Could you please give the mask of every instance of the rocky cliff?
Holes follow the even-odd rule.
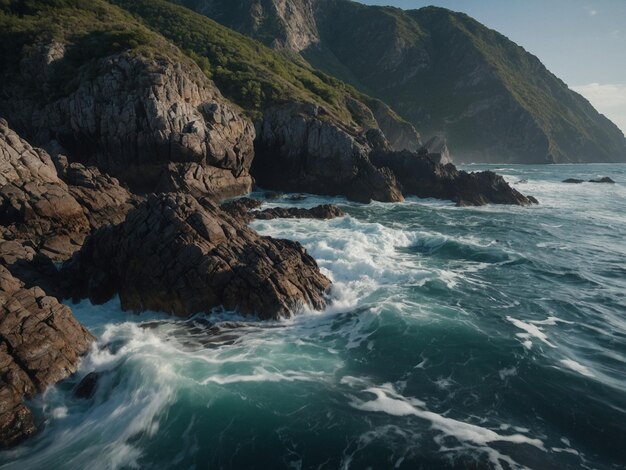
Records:
[[[458,161],[536,163],[591,162],[626,162],[626,140],[619,129],[544,67],[538,59],[497,32],[489,29],[466,15],[435,7],[409,11],[388,7],[366,6],[349,0],[319,0],[312,2],[289,0],[249,0],[233,2],[229,0],[177,0],[183,4],[274,47],[297,53],[315,67],[351,84],[364,92],[383,100],[418,129],[427,138],[444,133],[447,137],[451,152]],[[284,31],[300,31],[307,41],[290,41]],[[289,15],[279,14],[289,10]]]
[[[367,203],[373,200],[388,202],[402,201],[403,197],[394,176],[388,170],[375,168],[368,158],[374,144],[365,137],[359,138],[324,119],[323,109],[313,105],[288,105],[267,110],[258,131],[259,138],[253,170],[260,184],[265,187],[289,191],[304,191],[321,194],[333,195],[342,194],[353,200]]]
[[[254,126],[237,107],[229,103],[196,64],[157,35],[146,32],[138,25],[134,26],[138,39],[123,38],[128,43],[124,51],[116,52],[120,45],[107,47],[107,38],[97,38],[100,50],[90,50],[99,26],[114,29],[116,24],[95,24],[83,31],[71,24],[66,25],[65,35],[50,40],[44,32],[32,32],[41,36],[13,62],[9,60],[3,74],[4,92],[0,104],[0,114],[33,143],[60,151],[71,161],[92,165],[119,178],[136,191],[179,190],[220,198],[249,192],[253,185],[249,170],[253,156]],[[69,15],[65,22],[80,21],[80,17]],[[146,46],[137,45],[138,40],[146,42]]]

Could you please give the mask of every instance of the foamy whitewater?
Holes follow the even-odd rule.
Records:
[[[536,196],[542,204],[529,208],[502,206],[458,208],[447,202],[413,199],[401,204],[352,204],[342,199],[310,197],[301,202],[278,200],[271,204],[312,206],[326,201],[338,204],[350,215],[330,221],[304,220],[255,221],[252,226],[263,234],[301,241],[334,283],[331,303],[325,312],[304,312],[290,320],[264,323],[223,311],[181,322],[156,313],[135,316],[121,312],[117,300],[98,307],[85,302],[72,307],[76,315],[99,339],[76,374],[31,403],[44,427],[37,436],[12,451],[0,453],[0,468],[34,469],[203,468],[383,469],[394,468],[625,468],[626,452],[626,165],[492,166],[466,166],[470,171],[488,168],[498,171],[521,192]],[[71,390],[91,370],[102,373],[96,395],[90,400],[75,399]],[[617,184],[561,184],[564,178],[589,179],[609,175]]]

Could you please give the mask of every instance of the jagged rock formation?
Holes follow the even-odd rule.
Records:
[[[82,249],[64,269],[62,273],[73,281],[73,297],[88,297],[95,303],[104,302],[119,293],[122,309],[135,311],[156,310],[180,316],[188,316],[220,306],[265,318],[274,318],[290,315],[301,306],[307,305],[320,310],[325,304],[324,295],[331,282],[320,273],[316,263],[298,242],[261,237],[242,223],[232,218],[207,199],[197,200],[188,195],[171,194],[156,196],[152,195],[136,209],[130,212],[125,222],[119,225],[103,227],[87,239]]]
[[[403,194],[425,198],[430,197],[452,200],[460,206],[481,206],[489,203],[502,204],[529,205],[538,203],[535,198],[524,196],[511,186],[500,176],[490,171],[471,173],[457,170],[455,166],[451,164],[443,165],[433,160],[428,156],[421,156],[411,152],[377,152],[372,155],[372,161],[377,165],[390,168],[397,177],[403,189]]]
[[[228,0],[176,0],[181,3],[243,33],[256,38],[268,45],[299,54],[315,67],[353,85],[365,93],[383,100],[427,137],[444,133],[455,161],[538,163],[585,162],[626,162],[626,141],[622,132],[588,102],[547,70],[539,60],[505,37],[463,14],[436,7],[405,11],[390,7],[368,6],[345,0],[247,0],[235,2]],[[307,40],[292,41],[287,31],[299,31]]]
[[[89,223],[80,205],[70,193],[68,187],[58,176],[51,158],[45,151],[33,148],[14,132],[10,130],[6,121],[0,120],[0,196],[0,224],[4,227],[5,235],[13,238],[30,239],[37,245],[44,243],[54,245],[57,240],[74,240],[77,244],[88,229]]]
[[[4,267],[0,266],[0,448],[13,445],[34,434],[37,429],[31,412],[22,401],[24,397],[29,398],[44,391],[48,386],[64,378],[75,371],[80,357],[87,351],[93,338],[74,318],[69,308],[58,303],[56,299],[47,295],[41,288],[36,287],[28,289]]]
[[[170,45],[165,44],[163,51],[152,53],[128,51],[108,55],[93,62],[77,68],[74,89],[49,102],[40,98],[35,90],[53,88],[59,68],[69,67],[75,52],[63,43],[51,42],[38,47],[22,59],[18,75],[10,81],[11,100],[0,104],[0,108],[18,129],[23,129],[31,141],[44,145],[51,141],[59,142],[71,161],[91,164],[122,179],[137,191],[178,190],[219,198],[243,194],[251,190],[252,180],[248,172],[253,156],[254,126],[233,105],[227,102],[196,65]],[[42,85],[40,77],[49,77]]]
[[[87,168],[80,164],[68,164],[63,156],[57,156],[57,168],[48,153],[41,149],[34,148],[10,129],[6,121],[0,118],[0,223],[3,238],[27,241],[40,251],[53,259],[64,260],[81,245],[84,238],[90,230],[105,224],[121,220],[136,201],[119,183],[116,179],[103,175],[96,168]]]

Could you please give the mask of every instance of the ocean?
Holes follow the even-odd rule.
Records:
[[[139,468],[228,469],[381,469],[500,468],[509,469],[626,468],[626,165],[468,165],[465,170],[494,169],[523,193],[535,196],[541,204],[533,207],[495,206],[459,209],[449,202],[414,199],[402,203],[359,205],[342,199],[311,196],[301,201],[274,200],[269,205],[339,204],[349,215],[335,220],[270,220],[251,223],[261,234],[301,241],[334,284],[330,304],[324,312],[304,311],[290,320],[263,322],[220,310],[185,322],[155,313],[136,315],[121,312],[117,299],[97,307],[86,301],[73,306],[74,314],[99,338],[91,353],[83,359],[79,372],[30,403],[44,426],[40,434],[11,451],[0,452],[0,469],[98,469]],[[101,374],[95,396],[88,400],[75,398],[72,391],[83,376],[95,370]],[[617,184],[563,184],[563,178],[589,179],[609,175]]]

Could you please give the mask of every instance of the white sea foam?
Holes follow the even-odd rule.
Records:
[[[538,327],[532,323],[527,323],[507,315],[506,319],[519,329],[525,331],[525,333],[517,333],[516,336],[522,339],[525,347],[530,348],[532,345],[532,341],[530,341],[530,338],[534,338],[538,339],[549,346],[554,348],[556,346],[549,342],[546,334]]]
[[[385,384],[381,386],[370,386],[361,391],[375,396],[374,400],[364,400],[354,397],[351,403],[353,407],[362,411],[382,413],[397,417],[415,416],[429,422],[433,430],[445,436],[454,438],[462,444],[478,448],[487,455],[496,468],[502,468],[501,461],[505,462],[514,469],[523,467],[516,463],[509,457],[490,447],[489,443],[500,442],[529,445],[546,452],[543,440],[529,437],[519,431],[514,434],[502,434],[484,427],[454,419],[428,410],[425,403],[421,400],[400,395],[391,384]],[[341,382],[354,386],[360,386],[368,381],[347,377]],[[447,450],[440,437],[435,436],[434,439],[442,445],[442,450]]]
[[[558,323],[570,324],[574,324],[574,322],[561,319],[557,317],[553,316],[550,316],[544,320],[532,320],[529,322],[535,325],[541,325],[554,326]]]
[[[594,377],[593,372],[587,367],[583,365],[576,361],[569,359],[563,359],[559,361],[559,362],[568,368],[585,376],[590,377]]]
[[[203,386],[209,383],[216,383],[221,385],[245,382],[276,382],[285,381],[289,382],[296,381],[312,381],[314,375],[306,375],[293,371],[286,371],[281,373],[268,371],[260,367],[256,367],[253,374],[244,375],[240,374],[218,375],[213,375],[200,382]]]
[[[508,378],[508,377],[512,377],[517,375],[517,368],[515,367],[509,367],[511,368],[507,368],[499,370],[499,376],[501,380],[504,380]]]
[[[97,469],[138,468],[143,450],[132,441],[136,436],[144,433],[150,435],[158,430],[158,418],[161,412],[174,399],[174,389],[171,384],[174,380],[175,374],[168,363],[167,346],[152,334],[142,330],[135,325],[127,323],[107,327],[99,342],[100,346],[120,340],[126,341],[123,347],[114,352],[107,348],[95,348],[82,362],[78,376],[94,370],[102,374],[92,402],[78,401],[55,387],[50,388],[42,398],[48,403],[43,409],[48,424],[35,452],[26,447],[15,450],[13,456],[20,457],[20,468],[90,468]]]
[[[455,437],[460,441],[470,442],[474,444],[483,445],[497,441],[531,445],[540,449],[545,450],[544,446],[542,441],[521,434],[503,435],[489,429],[460,421],[423,409],[425,405],[422,401],[412,398],[403,397],[397,394],[390,385],[387,384],[381,387],[370,387],[364,391],[373,394],[376,398],[370,401],[364,401],[356,400],[352,403],[355,408],[365,411],[382,412],[396,416],[414,415],[429,421],[433,428],[443,432],[447,435]]]

